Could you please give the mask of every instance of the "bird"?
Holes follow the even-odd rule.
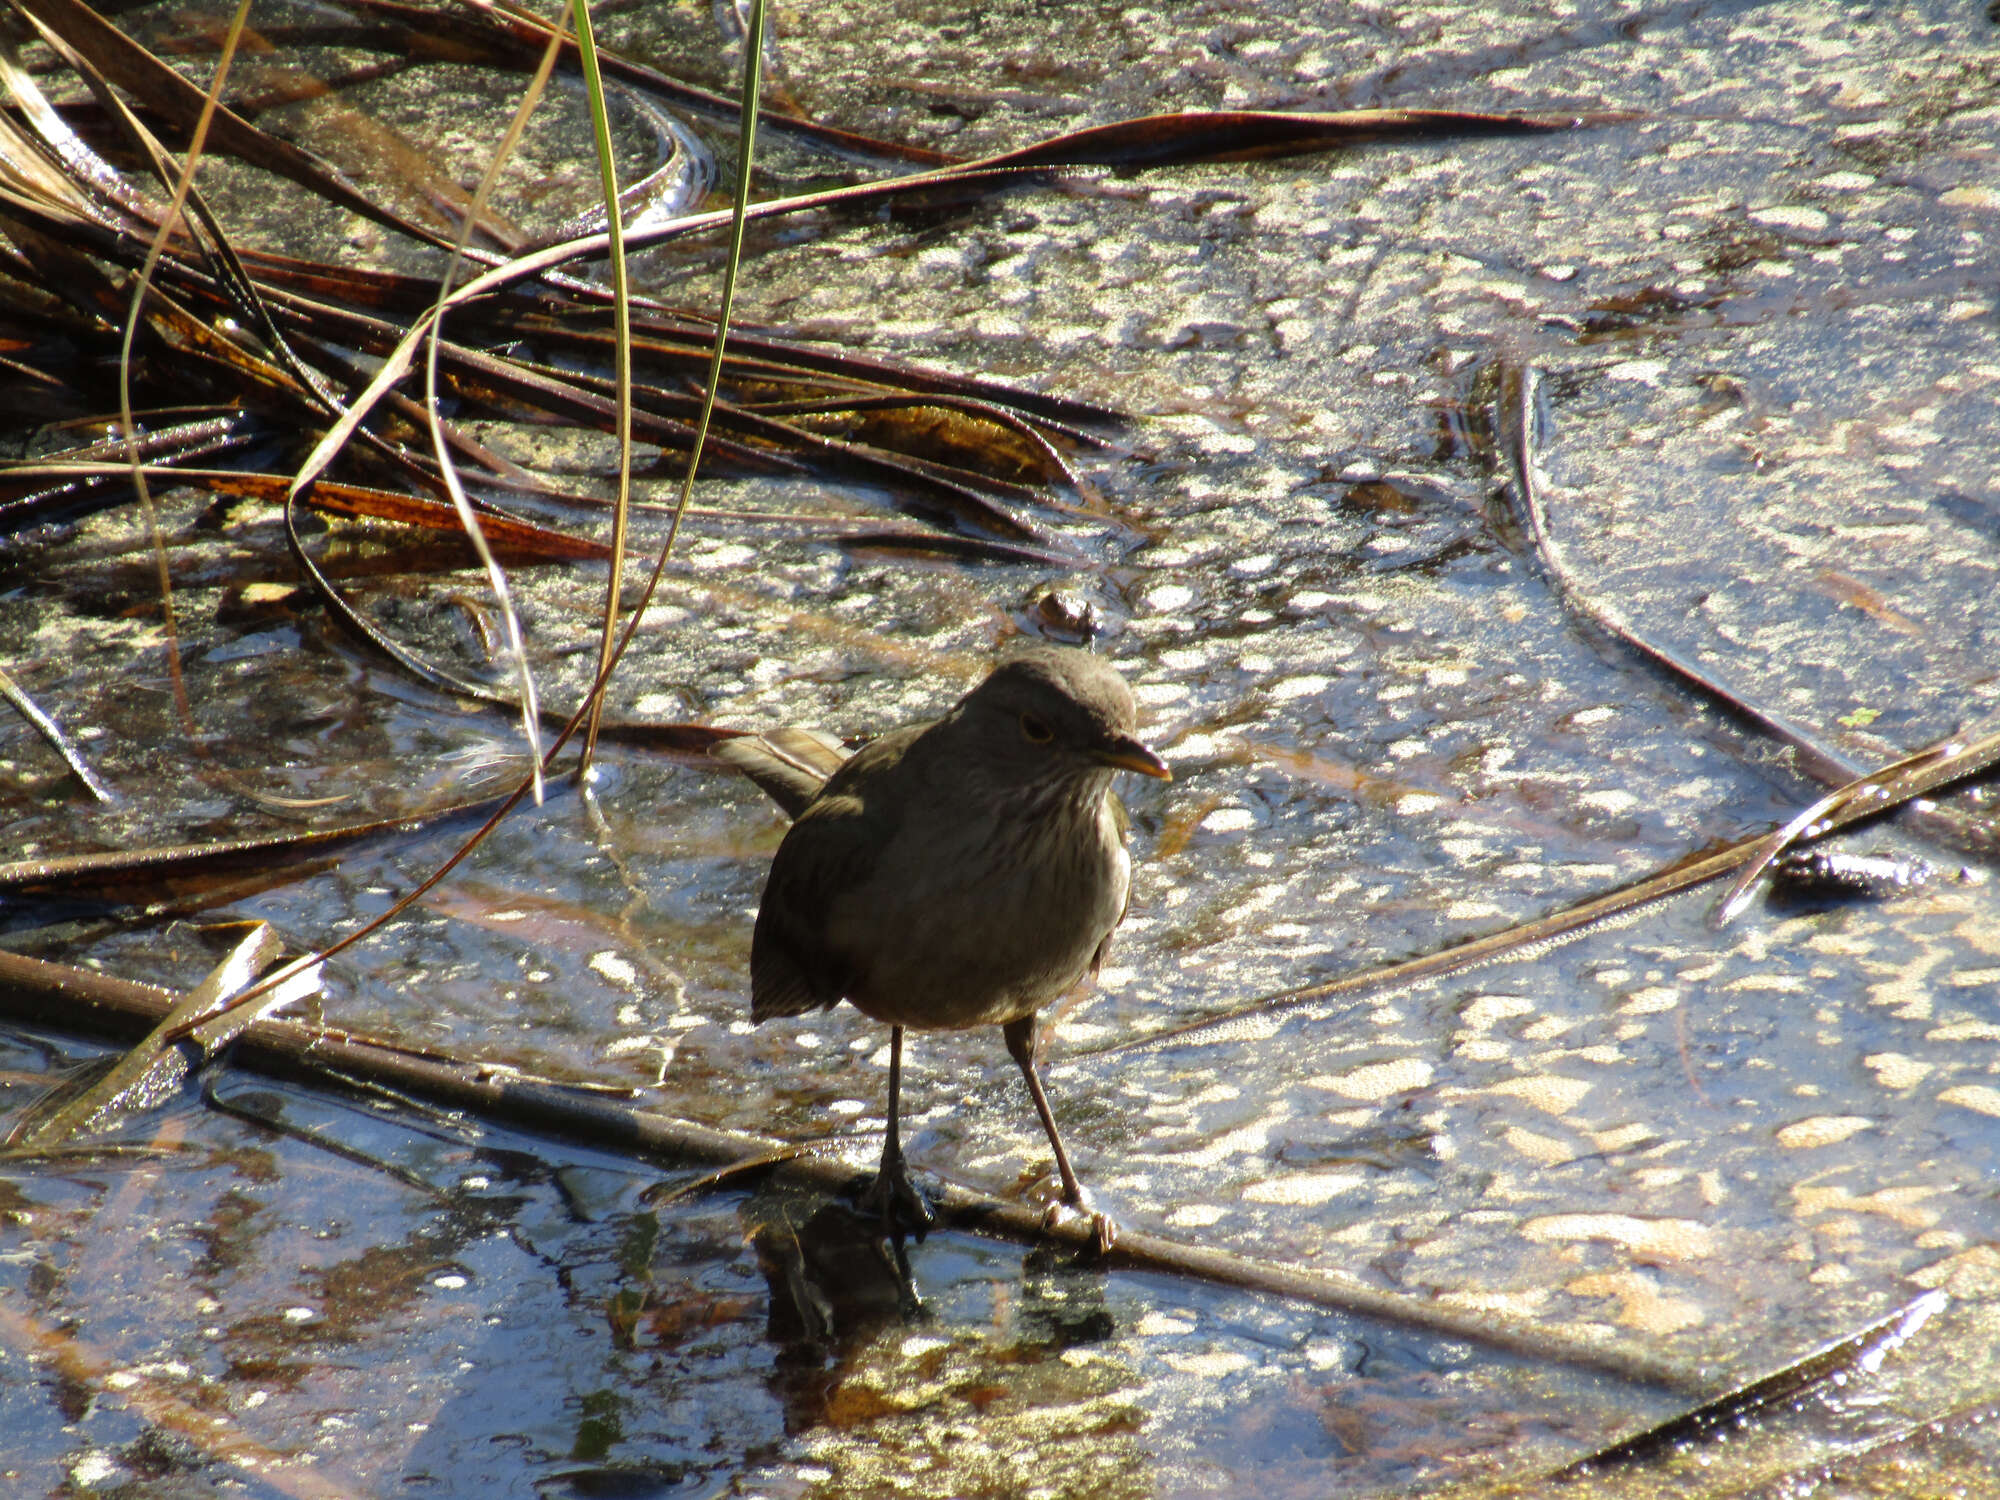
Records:
[[[831,1008],[843,1001],[890,1028],[887,1127],[879,1170],[859,1202],[893,1233],[912,1228],[920,1238],[936,1219],[910,1178],[900,1145],[898,1116],[904,1031],[999,1026],[1052,1148],[1062,1191],[1048,1218],[1088,1215],[1099,1252],[1111,1250],[1118,1227],[1090,1198],[1072,1169],[1036,1065],[1037,1013],[1097,972],[1129,903],[1131,865],[1124,843],[1126,814],[1111,785],[1120,770],[1171,781],[1167,763],[1139,737],[1133,694],[1117,670],[1083,649],[1036,645],[1011,655],[940,718],[886,732],[848,755],[832,737],[795,727],[725,740],[710,752],[766,790],[794,819],[772,860],[756,916],[750,962],[752,1022]]]

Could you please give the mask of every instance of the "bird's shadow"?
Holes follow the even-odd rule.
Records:
[[[788,1431],[802,1431],[825,1422],[844,1381],[880,1340],[912,1325],[931,1325],[939,1321],[916,1286],[906,1236],[886,1234],[880,1218],[842,1199],[774,1184],[750,1196],[742,1210],[768,1292],[767,1335],[776,1355],[771,1384],[784,1406]],[[975,1268],[943,1248],[934,1235],[929,1250],[941,1251],[948,1264],[946,1302],[962,1297],[987,1280],[1007,1284],[1016,1337],[1026,1346],[1051,1352],[1112,1337],[1116,1323],[1105,1304],[1102,1273],[1050,1246],[1036,1246],[1020,1262],[1018,1277],[974,1248]],[[983,1236],[946,1235],[943,1240],[988,1247]]]

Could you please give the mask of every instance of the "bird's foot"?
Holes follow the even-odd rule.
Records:
[[[1045,1230],[1064,1230],[1080,1223],[1088,1223],[1093,1239],[1096,1253],[1100,1256],[1108,1254],[1115,1245],[1119,1230],[1115,1220],[1097,1207],[1091,1193],[1079,1187],[1074,1201],[1060,1198],[1050,1203],[1043,1212],[1042,1223]]]
[[[908,1233],[920,1241],[937,1222],[937,1215],[928,1201],[911,1180],[900,1158],[893,1161],[885,1160],[876,1176],[856,1201],[861,1214],[879,1217],[886,1233],[893,1237]]]

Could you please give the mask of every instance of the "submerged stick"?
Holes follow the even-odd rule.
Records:
[[[386,1087],[516,1129],[544,1132],[595,1147],[727,1167],[758,1157],[770,1173],[831,1190],[843,1189],[866,1172],[831,1149],[800,1152],[775,1139],[708,1126],[642,1109],[554,1082],[287,1021],[265,1019],[244,1029],[235,1057],[245,1067],[323,1087],[331,1073]],[[1629,1383],[1702,1395],[1710,1388],[1700,1371],[1580,1333],[1458,1308],[1436,1298],[1384,1290],[1346,1273],[1307,1269],[1128,1229],[1102,1264],[1109,1268],[1158,1272],[1279,1296],[1475,1343],[1513,1356],[1591,1370]],[[125,1035],[154,1026],[181,998],[173,991],[0,951],[0,1003],[12,1018],[72,1031]],[[1055,1241],[1083,1251],[1095,1241],[1088,1221],[1045,1226],[1041,1209],[946,1184],[933,1197],[946,1223],[1026,1243]]]

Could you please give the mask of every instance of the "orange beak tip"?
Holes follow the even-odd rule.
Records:
[[[1160,756],[1148,746],[1136,740],[1107,747],[1099,753],[1099,758],[1107,765],[1165,781],[1173,780],[1171,770]]]

